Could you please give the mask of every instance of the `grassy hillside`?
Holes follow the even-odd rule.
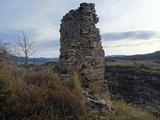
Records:
[[[90,112],[90,108],[89,103],[85,102],[85,97],[81,89],[81,84],[80,79],[76,76],[70,77],[67,81],[61,81],[58,74],[51,68],[45,68],[39,65],[31,68],[27,71],[25,69],[14,66],[3,64],[1,64],[0,69],[0,119],[5,120],[11,119],[22,120],[53,120],[99,120],[98,115]],[[107,111],[103,118],[110,120],[156,120],[156,118],[148,112],[133,107],[129,105],[122,101],[113,101],[113,111]]]
[[[112,57],[112,60],[107,60],[106,63],[106,71],[105,78],[107,79],[110,90],[111,93],[113,98],[117,98],[122,99],[128,103],[134,104],[135,106],[150,110],[151,112],[159,117],[160,117],[160,90],[159,85],[160,87],[160,66],[159,59],[152,59],[138,60],[140,59],[135,60],[125,59],[126,60],[118,59],[113,59]]]

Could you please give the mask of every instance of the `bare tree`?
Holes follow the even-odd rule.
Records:
[[[38,50],[35,48],[34,43],[34,42],[30,40],[29,36],[26,35],[22,29],[22,36],[17,38],[19,39],[16,40],[16,42],[18,46],[16,47],[18,47],[20,51],[18,51],[22,53],[24,57],[24,62],[23,60],[25,68],[28,69],[28,60],[30,57],[31,56],[35,54]]]

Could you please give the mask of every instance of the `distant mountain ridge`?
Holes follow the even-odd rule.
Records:
[[[129,55],[130,56],[124,55],[119,55],[111,56],[107,56],[107,58],[114,58],[127,59],[149,59],[156,58],[160,58],[160,51],[156,51],[156,52],[145,54]]]
[[[125,55],[109,55],[105,57],[107,58],[112,58],[127,59],[149,59],[156,58],[160,58],[160,51],[156,51],[156,52],[145,54],[130,55],[129,56]],[[54,61],[59,61],[59,58],[50,58],[41,57],[37,58],[29,58],[28,61],[30,63],[34,63],[41,64]],[[22,62],[24,59],[24,57],[20,57],[14,56],[14,59],[18,62]]]
[[[37,58],[30,58],[28,59],[28,63],[41,64],[54,61],[58,61],[60,59],[58,58],[50,58],[41,57]],[[20,57],[14,56],[14,58],[17,62],[21,63],[24,59],[24,57]]]
[[[120,57],[124,57],[128,55],[108,55],[106,57],[111,58]]]

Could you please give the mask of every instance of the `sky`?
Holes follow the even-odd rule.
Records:
[[[80,3],[86,2],[89,3],[95,3],[96,13],[100,19],[96,26],[100,31],[103,49],[105,50],[105,55],[127,55],[142,54],[154,52],[160,50],[160,0],[84,0],[36,0],[0,0],[0,38],[2,42],[8,42],[15,45],[15,41],[22,35],[22,29],[26,35],[30,37],[30,40],[34,41],[36,47],[39,51],[33,57],[58,57],[60,53],[59,51],[60,45],[60,35],[59,31],[62,17],[72,9],[77,9]]]

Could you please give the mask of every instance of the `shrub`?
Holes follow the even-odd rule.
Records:
[[[60,80],[57,74],[52,71],[48,69],[41,71],[37,71],[37,72],[30,70],[29,69],[27,73],[25,70],[20,72],[17,68],[17,73],[12,69],[8,66],[6,66],[0,69],[0,83],[2,87],[0,89],[1,108],[0,119],[52,119],[63,120],[68,119],[81,120],[85,120],[92,117],[88,110],[89,107],[86,106],[85,99],[80,89],[80,84],[75,82],[75,87],[71,89],[63,83]],[[71,77],[71,81],[73,80],[77,80],[79,79],[75,76]],[[9,91],[8,93],[4,95],[4,89],[5,89]],[[16,74],[20,73],[23,75],[18,75]]]

